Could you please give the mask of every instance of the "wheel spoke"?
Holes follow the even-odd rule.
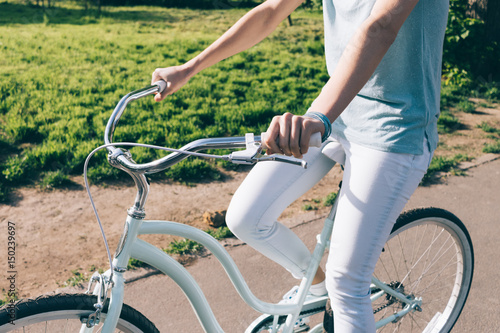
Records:
[[[434,234],[432,243],[428,245],[424,252],[415,262],[410,269],[403,280],[404,282],[407,277],[413,270],[417,265],[418,264],[422,261],[424,262],[424,266],[425,268],[425,263],[426,263],[430,254],[430,251],[433,245],[437,240],[439,237],[441,233],[436,237],[435,238],[435,234]],[[422,273],[420,275],[420,277],[423,273],[424,268],[422,269]],[[425,260],[422,259],[426,256]]]
[[[418,292],[420,295],[425,293],[429,287],[430,287],[435,284],[435,283],[437,279],[438,278],[443,276],[441,276],[446,267],[452,266],[448,264],[455,258],[450,258],[450,260],[447,265],[446,265],[440,270],[433,273],[428,274],[428,276],[431,276],[435,274],[435,275],[432,281],[429,282],[425,288],[419,290]],[[456,277],[456,272],[450,274],[445,277],[446,279],[449,277]],[[455,266],[458,261],[454,260],[453,263]],[[454,278],[453,281],[454,283]]]
[[[424,276],[437,261],[433,261],[435,262],[431,262],[426,269],[420,276],[417,281],[417,285],[416,283],[415,288],[417,288]],[[452,244],[445,252],[452,246],[454,245]],[[453,256],[452,258],[449,260],[453,260]],[[442,257],[441,255],[440,257]],[[444,256],[444,253],[443,254]],[[444,270],[444,267],[443,268]]]

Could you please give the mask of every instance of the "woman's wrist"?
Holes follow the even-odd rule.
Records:
[[[325,130],[322,136],[322,142],[326,141],[330,135],[332,130],[332,126],[330,121],[327,116],[319,112],[308,110],[304,116],[307,117],[319,120],[320,121],[324,124],[325,128]]]
[[[180,66],[186,78],[190,79],[191,78],[198,73],[198,72],[202,70],[197,70],[198,66],[197,67],[197,62],[195,59],[195,58],[181,65]]]

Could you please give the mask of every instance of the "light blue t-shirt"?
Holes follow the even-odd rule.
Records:
[[[448,0],[420,0],[401,28],[396,39],[367,83],[333,124],[333,133],[353,142],[380,150],[399,153],[422,154],[424,138],[428,138],[429,150],[434,151],[438,143],[437,122],[439,114],[442,53],[443,43],[447,20],[449,4]],[[324,0],[325,49],[327,69],[332,74],[344,49],[357,28],[370,14],[376,0]]]

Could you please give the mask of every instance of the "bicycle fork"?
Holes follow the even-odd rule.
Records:
[[[129,216],[126,221],[123,233],[116,251],[113,261],[111,269],[102,274],[95,272],[90,281],[87,293],[90,293],[93,282],[97,282],[91,294],[98,296],[98,302],[94,305],[96,312],[90,314],[88,318],[83,318],[80,333],[92,333],[94,327],[101,319],[101,313],[107,298],[110,291],[110,301],[104,324],[101,333],[113,333],[118,322],[123,305],[124,290],[125,280],[123,275],[127,267],[133,242],[137,237],[138,232],[143,221]]]

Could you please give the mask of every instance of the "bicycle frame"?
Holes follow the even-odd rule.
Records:
[[[273,304],[264,302],[257,298],[251,291],[230,255],[218,241],[206,233],[196,228],[175,222],[142,220],[129,216],[126,221],[124,234],[125,240],[120,251],[113,261],[115,269],[109,309],[102,332],[113,332],[116,325],[123,302],[124,280],[122,267],[126,267],[130,257],[140,260],[158,269],[173,279],[183,290],[190,302],[203,328],[208,332],[223,332],[214,315],[200,287],[186,269],[174,259],[154,246],[136,237],[145,234],[166,234],[179,236],[191,239],[204,245],[220,262],[240,296],[246,303],[259,312],[277,315],[291,315],[290,322],[292,323],[302,310],[324,307],[327,297],[320,298],[314,301],[303,304],[314,274],[325,250],[333,224],[333,220],[328,219],[319,238],[307,276],[302,280],[297,303],[285,304]],[[289,332],[294,328],[291,324]]]
[[[130,258],[138,259],[158,269],[171,278],[183,290],[191,304],[201,325],[206,332],[224,332],[217,321],[200,287],[190,273],[172,257],[145,241],[141,240],[137,236],[147,234],[165,234],[178,236],[191,239],[204,245],[220,262],[238,293],[246,303],[258,312],[274,315],[289,315],[283,332],[292,332],[294,323],[301,311],[323,307],[326,303],[327,297],[319,298],[313,301],[304,303],[306,295],[325,250],[328,245],[333,226],[336,209],[336,202],[329,215],[325,220],[322,232],[317,236],[317,244],[312,254],[312,259],[305,278],[301,282],[296,303],[286,304],[274,304],[263,302],[252,293],[232,258],[220,243],[214,238],[205,232],[196,228],[176,222],[138,219],[128,215],[120,244],[113,262],[115,269],[109,309],[102,332],[113,332],[119,317],[123,303],[124,287],[124,279],[123,274]],[[407,304],[405,308],[389,317],[377,322],[377,328],[381,327],[400,318],[409,312],[418,310],[421,304],[421,299],[411,300],[374,277],[371,284],[381,290],[370,297],[374,300],[386,294],[393,296]],[[82,327],[82,333],[86,331],[87,327]],[[97,293],[98,287],[93,291]]]
[[[288,316],[282,333],[290,333],[301,311],[325,307],[327,296],[305,303],[307,293],[330,239],[334,222],[337,204],[337,199],[325,221],[322,232],[318,236],[316,245],[306,275],[302,280],[294,303],[274,304],[264,302],[257,298],[251,291],[230,255],[218,241],[206,233],[193,227],[170,221],[152,221],[144,220],[145,215],[144,208],[149,189],[145,174],[161,171],[187,157],[180,151],[191,152],[204,149],[225,148],[246,148],[251,151],[254,146],[253,135],[250,142],[244,137],[203,139],[190,143],[178,151],[152,163],[140,164],[133,162],[129,153],[110,145],[114,129],[128,102],[157,92],[160,86],[154,85],[131,93],[122,98],[112,114],[105,131],[105,143],[109,152],[108,159],[112,165],[128,173],[136,183],[137,193],[134,205],[128,211],[128,215],[120,242],[112,263],[112,270],[108,270],[99,281],[94,289],[94,294],[101,296],[105,281],[112,280],[112,284],[109,308],[102,332],[107,333],[114,331],[123,305],[124,283],[124,273],[130,258],[135,258],[156,268],[173,279],[185,293],[193,308],[205,332],[223,332],[198,284],[185,268],[169,255],[136,236],[144,234],[166,234],[184,237],[199,242],[213,253],[220,262],[238,293],[247,304],[259,312],[277,316]],[[401,311],[376,323],[378,328],[390,322],[396,321],[410,311],[419,310],[423,300],[410,298],[373,277],[372,285],[381,290],[371,296],[372,301],[386,294],[396,298],[407,305]],[[239,155],[245,157],[238,163],[249,164],[255,156],[254,151],[250,157]],[[88,328],[83,324],[80,332],[91,332],[93,328]],[[309,332],[316,332],[320,330],[320,324]],[[282,161],[297,163],[283,156]],[[258,136],[255,141],[261,141]]]

